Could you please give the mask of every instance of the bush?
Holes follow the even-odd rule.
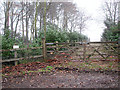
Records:
[[[115,27],[111,27],[110,29],[105,29],[103,34],[102,35],[102,40],[107,41],[118,41],[119,35],[119,34],[114,32],[117,30],[117,26],[113,26]]]
[[[56,42],[54,41],[62,42],[66,42],[67,40],[72,41],[76,41],[74,40],[78,41],[87,40],[88,39],[87,36],[86,36],[75,31],[73,32],[69,32],[65,30],[61,30],[60,28],[52,26],[53,25],[47,25],[46,38],[46,42],[49,42],[47,43],[52,42]],[[39,33],[39,38],[37,39],[41,40],[39,42],[42,40],[40,39],[44,37],[44,35],[43,31],[42,29]]]
[[[4,36],[2,36],[2,49],[12,49],[15,41],[11,38],[7,38]],[[14,53],[11,51],[6,51],[2,52],[2,59],[6,59],[13,58],[14,57]]]

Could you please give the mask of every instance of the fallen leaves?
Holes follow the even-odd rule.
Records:
[[[61,53],[63,55],[66,53]]]
[[[48,63],[44,63],[36,62],[33,62],[25,64],[21,64],[14,66],[8,67],[8,66],[2,69],[2,73],[4,73],[8,75],[8,73],[13,72],[17,72],[15,73],[19,75],[20,73],[20,72],[24,71],[25,72],[26,72],[30,70],[38,70],[40,68],[44,68],[50,64]]]
[[[22,75],[20,74],[24,75],[28,75],[25,73],[28,73],[30,71],[36,71],[36,72],[40,69],[48,67],[46,66],[51,66],[63,63],[64,62],[69,62],[67,60],[63,61],[65,60],[50,59],[46,61],[48,62],[47,63],[43,62],[42,63],[40,62],[32,62],[25,64],[21,64],[14,66],[9,67],[7,66],[4,68],[2,68],[2,73],[6,75],[6,76],[13,75]]]

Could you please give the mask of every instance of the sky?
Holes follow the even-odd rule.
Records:
[[[74,0],[75,4],[76,3],[80,10],[81,10],[81,9],[85,11],[85,12],[89,17],[90,15],[92,20],[90,20],[87,22],[85,31],[83,31],[83,34],[87,35],[90,39],[90,41],[100,41],[101,37],[102,34],[105,27],[103,23],[104,21],[104,14],[102,8],[104,0]]]

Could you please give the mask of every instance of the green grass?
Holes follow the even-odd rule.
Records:
[[[74,62],[69,62],[68,65],[72,65],[73,63]]]
[[[82,69],[91,70],[91,69],[98,70],[113,70],[114,68],[112,67],[116,67],[113,62],[109,62],[105,63],[103,61],[103,64],[98,62],[99,63],[95,62],[97,63],[92,63],[92,61],[87,61],[89,62],[80,62],[76,63],[72,62],[68,62],[67,64],[62,64],[57,66],[62,67],[71,67],[78,68],[82,70]]]
[[[27,74],[32,73],[45,72],[50,72],[54,69],[53,68],[52,66],[47,66],[46,68],[42,68],[37,70],[38,71],[30,71],[32,70],[28,71],[22,71],[18,74],[20,75],[24,75]],[[3,77],[13,76],[14,75],[19,75],[17,74],[18,72],[16,70],[15,72],[11,72],[7,74],[9,75],[2,74]]]
[[[114,64],[111,62],[108,64],[111,66]]]
[[[7,75],[3,74],[2,73],[2,77],[9,77]]]
[[[118,68],[120,68],[120,65],[118,65]]]
[[[24,76],[26,72],[24,71],[22,71],[22,73]]]
[[[45,69],[39,69],[36,71],[27,71],[27,73],[31,73],[38,72],[51,72],[51,70]]]
[[[50,69],[50,70],[54,68],[51,66],[47,66],[46,69]]]
[[[19,60],[20,65],[21,64],[25,64],[31,62],[45,62],[45,61],[41,59],[37,60],[32,59],[34,60],[31,59],[29,60],[24,59],[26,60]]]
[[[42,68],[37,70],[38,71],[27,71],[27,73],[38,72],[52,72],[50,71],[54,68],[51,66],[47,66],[46,68]]]

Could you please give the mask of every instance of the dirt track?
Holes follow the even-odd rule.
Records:
[[[43,74],[41,73],[35,73],[30,76],[25,75],[23,76],[17,77],[19,76],[15,77],[3,78],[3,82],[2,84],[3,88],[118,88],[118,74],[116,73],[109,73],[111,72],[106,73],[90,72],[89,73],[81,72],[73,71],[75,72],[69,71],[70,72],[66,71],[61,70],[63,71],[61,71],[57,70],[59,71],[48,73]]]

